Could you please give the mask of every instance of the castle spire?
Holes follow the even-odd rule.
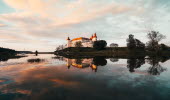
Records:
[[[67,39],[68,40],[70,40],[69,36]]]
[[[93,33],[92,36],[90,38],[92,41],[93,37]]]
[[[94,32],[94,37],[97,38],[97,34],[95,33]]]

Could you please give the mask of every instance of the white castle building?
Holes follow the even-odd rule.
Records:
[[[82,47],[93,47],[94,40],[95,41],[97,41],[97,36],[95,32],[90,38],[81,37],[72,39],[72,41],[68,36],[67,41],[67,47],[75,47],[76,42],[81,42],[82,43]]]

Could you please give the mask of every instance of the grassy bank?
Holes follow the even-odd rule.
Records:
[[[125,58],[139,56],[137,57],[142,57],[146,55],[147,53],[143,50],[131,50],[131,51],[126,47],[120,47],[114,48],[108,47],[103,50],[95,50],[94,48],[82,47],[70,47],[72,48],[67,48],[59,51],[54,53],[56,54],[68,57],[75,57],[77,56],[82,57],[80,56],[85,57],[90,57],[99,56],[114,57]]]
[[[67,57],[88,57],[101,56],[112,57],[127,58],[139,57],[150,56],[170,56],[170,52],[169,50],[156,52],[152,52],[145,50],[136,49],[134,50],[130,50],[126,47],[115,47],[117,48],[108,47],[103,50],[95,50],[94,48],[84,47],[70,47],[72,48],[68,48],[58,51],[56,51],[55,54],[56,54]]]

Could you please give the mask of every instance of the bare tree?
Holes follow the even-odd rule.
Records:
[[[166,36],[156,31],[152,31],[147,34],[147,39],[148,37],[149,41],[147,44],[147,48],[150,50],[157,51],[159,50],[159,42],[164,39],[166,38]]]
[[[167,37],[162,34],[156,31],[152,31],[148,33],[147,36],[150,40],[151,41],[160,42],[161,40],[166,38]]]
[[[56,51],[63,50],[65,46],[63,45],[59,45],[56,49]]]

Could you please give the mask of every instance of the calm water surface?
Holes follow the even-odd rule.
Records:
[[[170,60],[164,59],[153,58],[147,59],[142,58],[134,59],[122,59],[97,57],[85,59],[69,59],[62,57],[58,57],[51,55],[39,55],[38,56],[30,55],[27,57],[16,59],[10,59],[7,61],[0,62],[0,100],[170,100]]]

